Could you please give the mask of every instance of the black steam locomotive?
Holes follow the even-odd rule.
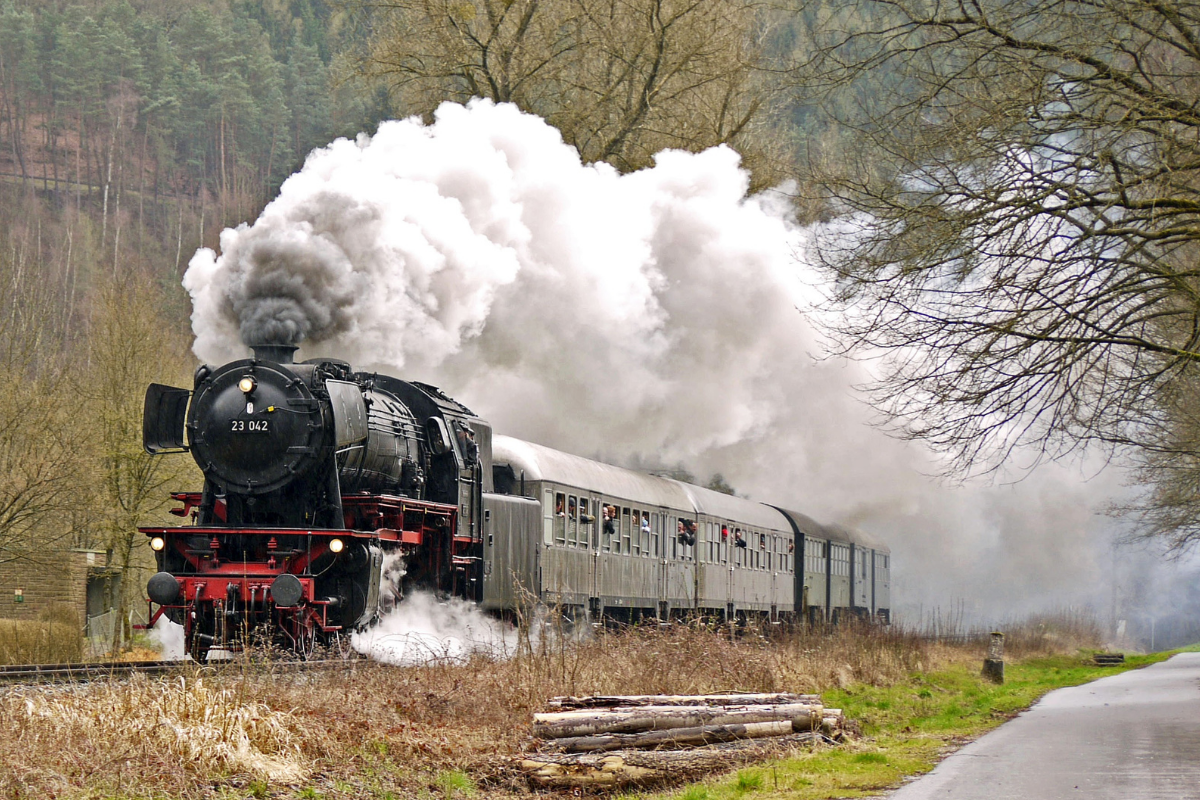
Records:
[[[183,625],[190,654],[202,660],[212,647],[237,650],[258,630],[302,654],[372,621],[407,591],[420,588],[478,603],[501,614],[531,601],[554,605],[573,618],[662,619],[693,613],[727,620],[834,621],[846,615],[890,617],[890,551],[863,533],[820,524],[801,514],[662,477],[634,472],[507,437],[493,437],[490,425],[433,386],[355,370],[343,361],[321,358],[294,364],[292,346],[260,345],[251,358],[197,370],[192,390],[152,385],[145,396],[144,445],[151,454],[190,450],[205,477],[202,491],[175,493],[184,527],[144,529],[160,568],[147,585],[153,624],[162,614]]]
[[[172,512],[192,519],[190,527],[145,529],[161,570],[148,583],[147,594],[160,613],[183,625],[192,655],[202,658],[213,644],[226,647],[242,642],[248,632],[265,625],[298,651],[370,621],[395,591],[385,574],[397,555],[404,556],[402,587],[417,585],[479,601],[482,587],[479,516],[483,484],[479,442],[491,439],[487,424],[433,387],[376,374],[355,373],[345,361],[319,359],[293,364],[293,346],[267,345],[254,347],[254,358],[196,370],[193,390],[152,384],[146,395],[143,444],[151,454],[190,450],[205,477],[202,492],[173,494],[183,505]]]

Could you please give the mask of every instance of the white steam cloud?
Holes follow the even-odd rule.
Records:
[[[502,658],[512,654],[517,646],[517,632],[504,623],[489,617],[476,606],[456,598],[440,601],[428,592],[413,592],[402,603],[369,628],[352,634],[351,644],[354,649],[374,660],[399,666],[447,663],[463,663],[474,654],[492,658]]]
[[[664,151],[651,169],[622,176],[606,165],[586,165],[548,124],[508,104],[442,105],[430,126],[415,119],[383,123],[374,136],[338,141],[312,153],[255,223],[222,232],[219,255],[204,248],[192,258],[184,283],[193,298],[196,355],[213,363],[246,356],[246,342],[302,342],[302,356],[336,355],[357,365],[439,385],[506,433],[577,453],[633,466],[685,466],[703,480],[719,471],[741,492],[827,520],[859,525],[886,540],[895,552],[897,601],[910,606],[948,604],[957,597],[979,602],[981,616],[1008,616],[1039,604],[1089,598],[1106,570],[1109,520],[1095,512],[1120,489],[1114,475],[1087,481],[1070,468],[1050,467],[1013,486],[950,489],[924,477],[938,470],[928,453],[879,433],[852,387],[867,377],[861,364],[812,358],[822,344],[802,311],[813,299],[817,273],[800,261],[810,233],[794,223],[781,194],[748,195],[748,179],[735,152],[722,146],[699,154]]]

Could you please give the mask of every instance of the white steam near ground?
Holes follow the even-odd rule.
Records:
[[[182,660],[187,658],[183,625],[173,622],[163,614],[149,631],[148,638],[158,647],[164,660]]]
[[[514,653],[518,643],[516,631],[505,623],[487,616],[477,606],[457,598],[439,600],[430,592],[413,592],[390,613],[369,628],[352,634],[351,644],[354,649],[374,660],[400,666],[443,663],[462,663],[475,654],[491,658],[502,658]]]
[[[872,414],[852,388],[867,377],[861,363],[817,359],[823,344],[804,312],[817,298],[818,274],[802,258],[810,233],[795,223],[780,192],[751,196],[737,153],[723,146],[697,154],[663,151],[652,168],[624,176],[604,164],[585,165],[552,126],[511,106],[480,102],[442,105],[430,126],[414,119],[381,123],[377,133],[315,150],[255,223],[222,232],[219,254],[203,248],[192,259],[183,283],[193,297],[197,356],[211,363],[247,356],[247,341],[300,342],[300,357],[335,356],[362,367],[439,385],[504,433],[613,463],[644,468],[683,465],[702,481],[719,472],[743,495],[864,528],[890,544],[894,555],[894,605],[913,613],[963,602],[977,619],[1008,617],[1051,606],[1106,601],[1114,521],[1099,512],[1121,493],[1120,476],[1110,469],[1092,477],[1081,468],[1051,465],[1016,484],[951,488],[927,477],[939,470],[932,455],[871,428]],[[446,638],[437,626],[421,635]]]

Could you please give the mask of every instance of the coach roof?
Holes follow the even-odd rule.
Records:
[[[689,496],[698,513],[721,519],[726,519],[749,526],[791,533],[791,527],[782,514],[776,509],[761,503],[689,484],[672,481],[682,488]]]
[[[528,481],[546,481],[599,493],[609,498],[654,507],[664,507],[682,510],[692,509],[692,502],[680,484],[674,481],[602,463],[503,435],[496,435],[492,444],[494,464],[509,464],[516,478],[523,474]]]

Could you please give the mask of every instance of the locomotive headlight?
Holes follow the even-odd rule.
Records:
[[[238,384],[239,389],[244,393],[247,394],[251,393],[256,387],[256,382],[254,378],[250,376],[246,376],[241,379]]]
[[[165,542],[164,538],[155,536],[151,539],[149,543],[152,550],[157,552],[163,550],[165,546]]]
[[[340,539],[335,538],[329,541],[329,548],[330,552],[337,554],[343,551],[344,547],[344,542]]]

